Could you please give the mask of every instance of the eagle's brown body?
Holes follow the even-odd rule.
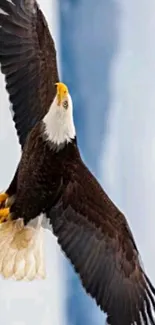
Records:
[[[80,155],[76,145],[76,139],[71,143],[65,143],[59,146],[55,147],[55,145],[48,141],[44,132],[44,126],[42,122],[39,122],[31,132],[26,142],[18,168],[18,170],[13,181],[15,186],[9,192],[10,195],[15,195],[16,197],[14,204],[12,204],[10,212],[13,213],[13,218],[16,219],[20,217],[23,218],[26,224],[32,219],[38,216],[43,212],[47,212],[57,203],[60,196],[68,185],[69,181],[74,179],[74,171],[80,159]]]
[[[25,224],[43,211],[50,220],[51,225],[60,245],[78,273],[86,290],[96,301],[103,311],[107,313],[107,322],[112,325],[146,325],[155,324],[153,313],[155,309],[155,290],[140,263],[139,253],[125,217],[108,197],[97,181],[82,161],[80,156],[75,137],[71,137],[69,142],[65,141],[59,144],[50,140],[52,131],[49,124],[44,125],[44,118],[53,107],[53,101],[56,95],[55,83],[59,80],[56,62],[56,54],[53,41],[51,37],[44,17],[35,0],[0,0],[0,42],[0,57],[1,69],[6,78],[6,85],[14,114],[14,120],[22,150],[22,156],[12,182],[4,195],[0,196],[1,201],[5,196],[14,197],[14,202],[10,208],[11,216],[15,219],[23,217]],[[60,124],[62,129],[68,120],[64,119]],[[67,111],[67,106],[55,109],[63,109]],[[68,117],[71,123],[71,113]],[[56,127],[52,124],[56,132]]]

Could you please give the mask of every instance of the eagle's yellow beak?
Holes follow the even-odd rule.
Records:
[[[67,95],[68,93],[68,89],[66,85],[63,83],[59,82],[55,84],[57,87],[57,94],[58,106],[60,106],[63,100]]]

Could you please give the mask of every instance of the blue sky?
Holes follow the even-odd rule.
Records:
[[[155,192],[155,92],[155,45],[153,37],[155,28],[155,4],[153,0],[132,0],[128,1],[120,0],[99,0],[94,7],[94,0],[58,0],[47,1],[39,0],[52,29],[58,50],[59,64],[63,81],[67,82],[73,96],[75,121],[77,129],[79,143],[83,158],[102,184],[110,196],[126,215],[131,226],[143,259],[145,267],[155,284],[155,268],[151,259],[155,256],[154,240],[155,212],[154,196]],[[4,325],[31,325],[35,323],[39,325],[97,325],[104,324],[103,315],[92,300],[84,292],[78,279],[69,263],[65,260],[54,239],[50,234],[46,233],[46,248],[48,279],[43,283],[20,284],[0,280],[0,303],[3,308],[0,315],[0,322]],[[4,91],[4,80],[0,75],[0,91],[4,93],[0,98],[0,151],[2,152],[0,164],[1,175],[0,180],[0,188],[5,188],[9,181],[19,158],[20,152],[8,107],[7,95]]]
[[[108,192],[126,214],[136,238],[145,266],[153,281],[155,282],[153,257],[155,252],[154,243],[154,227],[155,205],[154,201],[155,189],[155,174],[154,170],[155,152],[155,51],[155,45],[153,35],[155,27],[155,18],[154,20],[155,4],[152,0],[147,1],[125,3],[122,7],[122,11],[120,41],[120,49],[113,66],[113,72],[111,80],[111,102],[110,107],[111,115],[109,118],[109,132],[106,138],[106,146],[103,142],[103,154],[99,166],[108,172],[102,173],[102,181]]]
[[[73,1],[65,0],[61,2],[60,11],[61,15],[60,18],[61,26],[60,30],[61,50],[62,76],[64,81],[69,85],[74,101],[74,114],[78,137],[78,141],[82,154],[84,160],[96,176],[100,177],[101,173],[99,166],[102,147],[102,141],[106,136],[110,102],[110,76],[113,60],[117,52],[118,43],[119,21],[119,9],[115,2],[99,0],[94,8],[94,0],[85,1],[87,0]],[[101,313],[92,300],[84,293],[79,280],[72,270],[68,265],[69,275],[69,294],[67,306],[69,324],[81,325],[86,324],[91,324],[94,314],[96,324],[100,324]],[[111,22],[109,27],[109,17]],[[97,316],[99,321],[96,320]]]
[[[78,131],[79,144],[85,160],[96,174],[99,170],[98,166],[99,160],[95,158],[101,153],[101,140],[107,132],[107,120],[109,112],[110,98],[110,77],[113,61],[117,52],[118,46],[119,30],[120,18],[119,7],[116,2],[110,0],[108,1],[98,0],[94,7],[94,0],[65,0],[60,2],[60,19],[61,27],[60,31],[61,43],[61,52],[62,74],[65,81],[69,85],[74,97],[74,104],[75,108],[74,113],[76,126]],[[94,133],[93,137],[90,131]]]

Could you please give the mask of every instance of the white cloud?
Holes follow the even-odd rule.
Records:
[[[120,48],[115,61],[113,73],[111,76],[112,89],[111,112],[109,120],[109,134],[107,138],[103,159],[101,162],[101,170],[104,171],[103,176],[103,184],[108,193],[119,206],[126,214],[134,234],[144,262],[145,267],[155,284],[155,268],[153,260],[155,253],[154,237],[155,217],[155,44],[154,40],[155,20],[155,4],[154,0],[149,0],[127,1],[119,0],[117,2],[120,7],[121,15],[120,42]]]

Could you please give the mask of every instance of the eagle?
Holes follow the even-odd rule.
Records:
[[[33,279],[35,275],[44,277],[42,223],[43,215],[49,222],[61,248],[79,275],[82,284],[88,294],[95,299],[96,303],[107,316],[107,323],[111,325],[155,324],[154,316],[155,304],[155,289],[143,268],[138,249],[127,221],[123,214],[110,199],[96,179],[84,163],[80,155],[73,116],[73,101],[68,87],[60,81],[58,72],[55,46],[45,18],[36,1],[32,0],[0,0],[0,55],[1,71],[5,76],[6,86],[12,106],[13,118],[21,147],[21,157],[14,176],[8,188],[0,194],[0,223],[0,271],[7,277],[14,274],[16,278],[22,280],[26,274],[29,279]],[[37,225],[33,227],[30,223],[37,219]]]

